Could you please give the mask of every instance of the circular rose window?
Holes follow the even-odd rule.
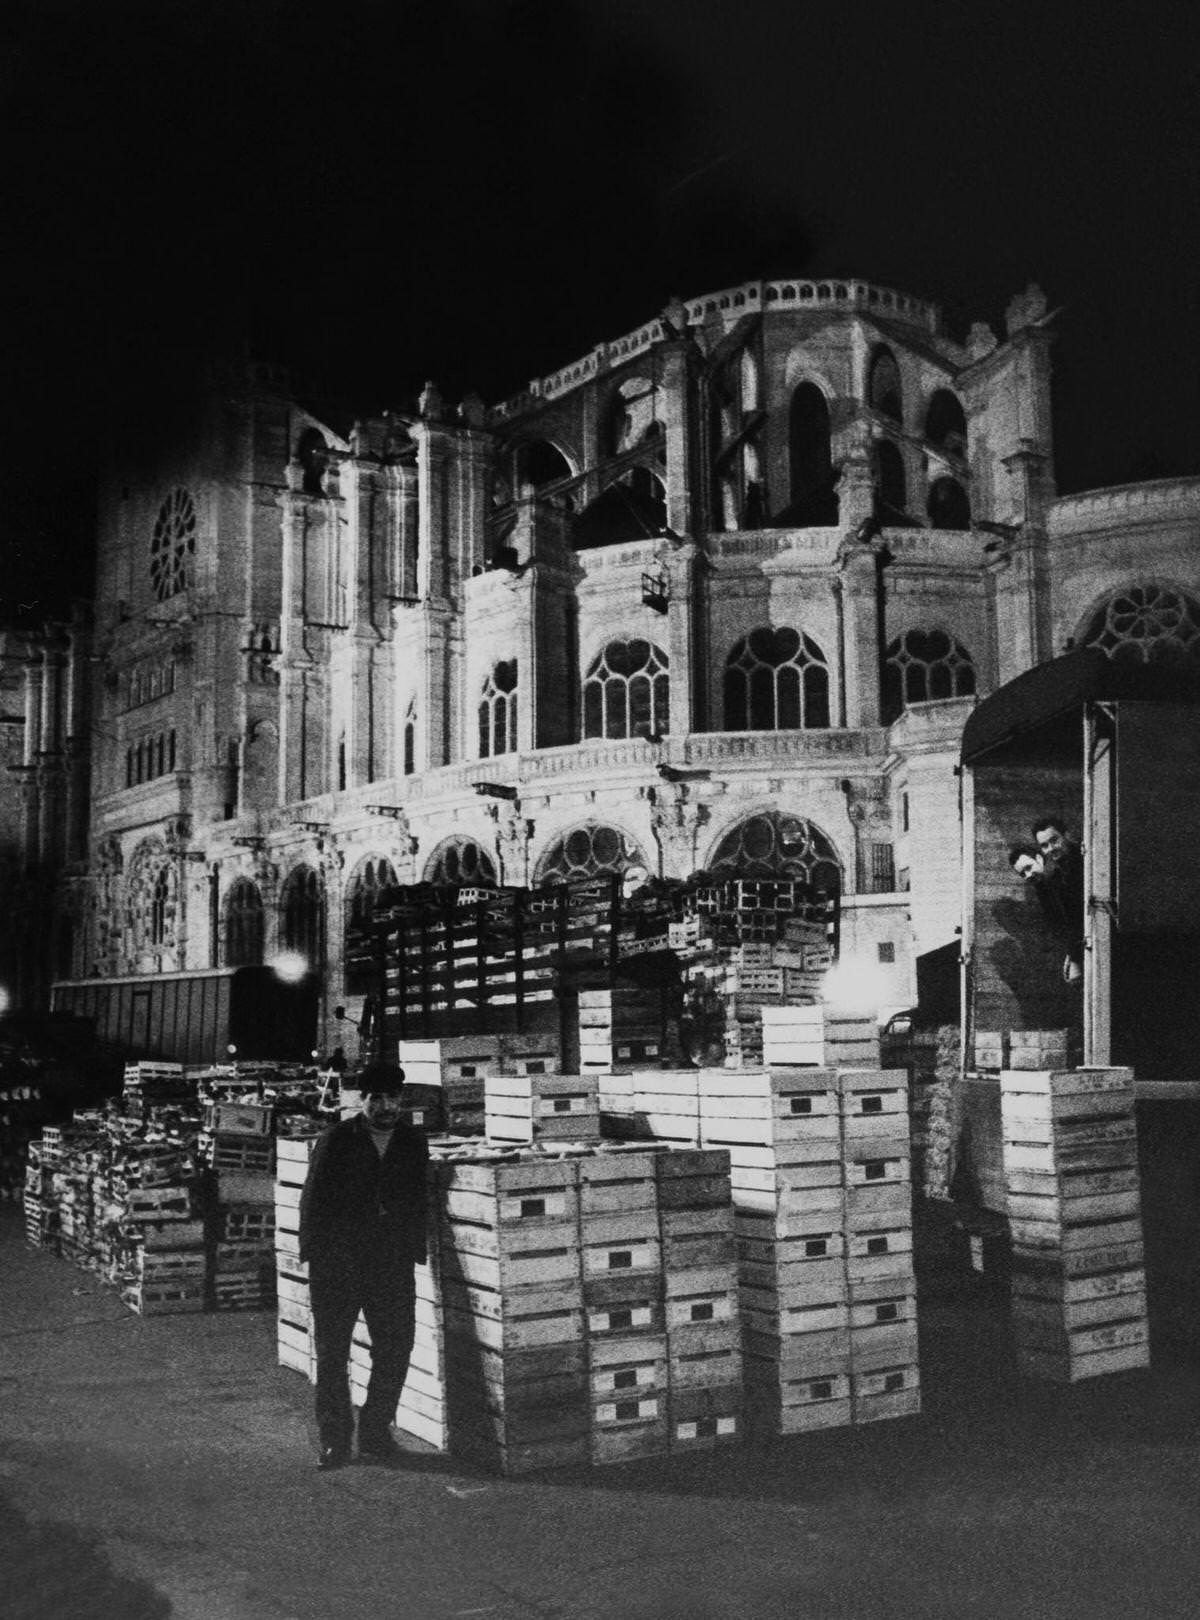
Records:
[[[150,574],[156,600],[162,602],[177,594],[190,584],[192,559],[195,553],[196,523],[195,505],[191,496],[185,489],[176,489],[164,500],[155,523],[151,546]]]

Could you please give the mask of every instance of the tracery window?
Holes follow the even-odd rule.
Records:
[[[638,638],[610,642],[591,664],[584,682],[584,737],[619,738],[665,734],[669,729],[669,667],[667,655],[652,643]]]
[[[841,867],[832,843],[822,831],[806,819],[775,811],[755,815],[737,824],[722,838],[708,864],[710,872],[733,871],[752,876],[786,876],[804,881],[817,890],[832,894],[841,891]]]
[[[517,746],[518,678],[518,662],[516,658],[496,663],[485,681],[478,712],[479,732],[479,758],[486,758],[515,751]]]
[[[1200,665],[1200,603],[1180,590],[1167,586],[1151,583],[1128,586],[1114,595],[1097,611],[1080,640],[1085,646],[1096,647],[1117,662]]]
[[[362,863],[350,884],[346,910],[346,938],[370,925],[379,899],[399,883],[391,862],[383,857],[371,857]],[[346,953],[345,991],[351,995],[366,994],[373,989],[373,976],[369,965],[353,963]]]
[[[821,648],[807,635],[787,626],[757,628],[735,645],[727,661],[724,680],[724,713],[726,730],[820,729],[830,726],[829,673]]]
[[[122,953],[124,967],[131,972],[147,971],[164,966],[164,955],[174,944],[177,901],[176,870],[159,840],[150,840],[135,851],[129,862],[126,893],[127,925]]]
[[[262,898],[258,885],[248,878],[237,878],[231,886],[227,897],[225,911],[225,966],[259,966],[263,960],[264,938],[264,914]]]
[[[176,488],[165,499],[156,518],[151,542],[150,577],[156,600],[162,603],[190,586],[196,545],[197,520],[193,498],[186,489]]]
[[[323,966],[325,958],[325,897],[320,875],[312,867],[301,865],[293,870],[286,881],[281,898],[282,943],[285,949],[303,956],[311,969],[318,969]]]
[[[434,853],[426,873],[426,881],[436,884],[451,885],[492,886],[496,885],[496,867],[493,858],[475,841],[468,839],[454,839],[444,844]]]
[[[646,867],[645,857],[635,843],[619,830],[604,824],[590,824],[572,829],[556,842],[539,863],[535,884],[539,886],[594,877],[603,873],[622,873],[634,866]]]
[[[164,866],[157,874],[151,894],[149,915],[148,942],[152,947],[160,948],[166,943],[167,931],[168,909],[171,897],[171,883],[168,869]]]
[[[971,695],[977,688],[976,673],[971,656],[965,647],[942,629],[911,628],[889,644],[883,674],[883,723],[891,724],[908,704]]]

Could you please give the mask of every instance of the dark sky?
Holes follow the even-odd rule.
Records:
[[[114,395],[149,396],[189,347],[240,340],[327,383],[366,410],[404,403],[432,376],[451,399],[474,387],[491,401],[651,317],[668,301],[760,275],[849,273],[940,302],[955,337],[977,318],[999,327],[1007,298],[1034,278],[1058,307],[1056,365],[1060,486],[1065,490],[1200,470],[1200,92],[1195,4],[1137,3],[811,4],[795,0],[345,0],[28,0],[7,6],[0,69],[0,181],[10,288],[0,354],[4,386],[1,604],[59,605],[69,590],[87,591],[96,433]]]

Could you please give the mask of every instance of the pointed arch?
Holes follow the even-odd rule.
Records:
[[[805,527],[833,526],[837,522],[839,505],[835,487],[829,405],[823,390],[814,383],[806,380],[799,383],[792,395],[789,413],[789,452],[790,504],[785,516],[789,524]]]
[[[258,886],[252,879],[242,876],[233,881],[226,896],[224,910],[224,935],[223,966],[256,966],[262,964],[264,952],[264,910],[262,896]]]

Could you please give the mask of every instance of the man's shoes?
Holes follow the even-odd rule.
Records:
[[[403,1467],[408,1454],[386,1433],[382,1435],[371,1434],[365,1437],[360,1434],[358,1447],[360,1459],[373,1464],[393,1468]]]
[[[351,1462],[352,1455],[348,1445],[325,1445],[320,1449],[317,1465],[319,1471],[331,1471],[345,1467]]]

